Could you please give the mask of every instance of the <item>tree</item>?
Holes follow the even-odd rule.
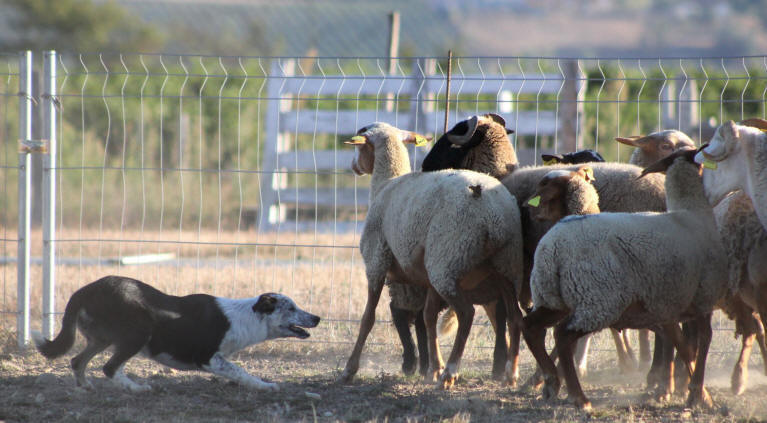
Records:
[[[95,4],[92,0],[2,0],[10,9],[7,14],[11,27],[16,29],[17,39],[6,44],[4,50],[15,49],[47,49],[78,51],[154,51],[162,47],[162,37],[154,28],[113,1]]]

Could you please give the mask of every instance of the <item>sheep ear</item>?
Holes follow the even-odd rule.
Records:
[[[448,141],[452,144],[458,146],[464,146],[471,140],[477,128],[479,119],[478,115],[460,122],[454,126],[451,130],[446,133]]]
[[[722,134],[726,140],[731,139],[735,139],[739,138],[739,131],[735,122],[731,120],[722,125]]]
[[[423,136],[414,132],[407,131],[403,131],[403,135],[402,142],[404,143],[415,144],[415,146],[420,147],[426,145],[433,137],[427,136]]]
[[[643,140],[644,136],[632,136],[630,137],[615,137],[615,140],[623,144],[635,147],[639,147],[641,143]]]
[[[596,180],[594,176],[593,169],[589,166],[584,166],[580,168],[579,167],[579,172],[581,172],[585,181],[590,182],[592,182]]]
[[[554,165],[560,163],[561,163],[562,159],[563,159],[562,155],[556,155],[542,154],[541,156],[544,165]]]
[[[364,136],[360,135],[355,135],[348,140],[344,141],[344,144],[353,145],[362,145],[366,143],[368,139]]]
[[[740,125],[752,127],[762,130],[763,132],[767,132],[767,120],[758,118],[751,118],[740,122]]]
[[[484,115],[500,125],[504,127],[506,126],[506,123],[504,119],[500,116],[496,114],[491,113],[489,114]]]

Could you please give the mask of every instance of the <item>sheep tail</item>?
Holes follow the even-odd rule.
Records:
[[[481,197],[482,191],[482,186],[479,184],[475,185],[470,185],[469,188],[472,192],[472,196],[473,198],[477,198]]]
[[[45,357],[49,359],[53,359],[61,356],[71,349],[74,343],[75,339],[77,323],[77,316],[82,306],[78,293],[76,292],[70,299],[65,309],[60,333],[52,340],[45,339],[42,333],[36,331],[32,332],[32,337],[38,351]]]
[[[457,331],[458,323],[457,316],[454,309],[451,306],[447,311],[442,314],[439,321],[439,336],[449,336],[455,334]]]

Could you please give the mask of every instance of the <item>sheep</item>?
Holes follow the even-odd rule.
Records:
[[[589,149],[585,149],[574,152],[562,154],[542,154],[541,157],[544,165],[563,164],[578,164],[592,162],[605,162],[604,158],[596,151]]]
[[[419,354],[419,374],[426,375],[428,364],[426,345],[426,337],[422,314],[426,293],[425,288],[412,286],[404,286],[396,281],[387,280],[391,300],[390,307],[393,322],[403,347],[403,359],[402,370],[406,375],[415,372],[416,364],[415,348],[409,327],[411,321],[414,323]],[[493,379],[501,379],[504,375],[504,367],[508,347],[505,332],[505,326],[495,324],[506,319],[506,312],[502,304],[498,304],[494,301],[488,304],[482,304],[496,334],[496,339],[492,369]],[[455,317],[454,311],[450,308],[443,318],[444,325],[439,332],[444,335],[452,331],[455,327],[454,321]],[[514,131],[505,128],[505,123],[500,116],[493,114],[477,116],[478,120],[498,122],[507,135]],[[488,127],[490,131],[499,130],[497,126],[484,126],[480,125],[480,133]],[[505,164],[496,164],[500,172],[506,172]],[[451,137],[456,130],[447,132],[443,137]],[[495,158],[490,158],[491,164]]]
[[[755,211],[763,227],[767,228],[767,135],[759,127],[739,125],[732,121],[728,121],[719,127],[707,147],[696,156],[696,162],[704,164],[703,183],[707,196],[711,204],[717,204],[730,192],[740,189],[744,191],[753,202]],[[759,120],[753,119],[747,122],[752,125],[759,125]]]
[[[472,170],[485,173],[498,178],[517,200],[519,206],[532,195],[538,182],[549,171],[555,169],[576,170],[577,166],[565,165],[520,167],[514,150],[507,136],[502,117],[486,118],[475,116],[457,124],[444,136],[438,140],[424,159],[421,169],[428,171],[451,168]],[[595,185],[600,197],[600,206],[603,211],[635,212],[640,211],[665,211],[665,190],[663,184],[665,177],[660,174],[653,174],[638,180],[642,168],[633,165],[614,163],[593,163],[592,168],[596,178]],[[531,220],[525,207],[521,207],[524,253],[525,279],[519,299],[522,307],[530,307],[529,273],[532,268],[533,255],[539,239],[551,226],[551,222],[538,222]],[[518,377],[518,365],[512,361],[509,371],[511,385],[515,387]],[[511,352],[518,344],[520,327],[513,327],[511,335]]]
[[[383,123],[375,123],[362,128],[348,143],[356,146],[352,169],[358,175],[371,174],[370,204],[360,242],[368,284],[368,296],[357,339],[339,381],[348,383],[357,372],[364,343],[374,323],[375,311],[387,274],[394,280],[428,287],[424,317],[428,340],[430,371],[426,378],[438,380],[438,386],[444,389],[450,388],[457,378],[460,361],[473,318],[472,296],[478,301],[487,302],[488,285],[484,279],[497,282],[493,287],[499,290],[509,312],[507,323],[511,326],[521,325],[521,312],[516,305],[516,296],[522,281],[521,233],[519,211],[515,200],[496,179],[475,172],[455,170],[425,173],[410,173],[409,157],[403,143],[416,143],[424,139],[418,135]],[[442,298],[456,311],[459,321],[456,339],[444,370],[436,335],[437,315]]]
[[[729,280],[738,286],[737,294],[719,304],[728,316],[736,320],[736,333],[742,334],[742,348],[731,377],[731,389],[734,394],[739,395],[745,390],[748,360],[755,336],[764,358],[767,348],[761,323],[767,319],[767,231],[762,226],[754,210],[753,204],[747,195],[739,191],[724,199],[714,207],[715,219],[727,251],[729,266]],[[767,360],[763,360],[766,374],[767,374]],[[758,312],[759,320],[753,315],[753,311]]]
[[[687,403],[690,407],[699,405],[714,406],[703,385],[706,360],[712,332],[710,320],[713,308],[728,290],[725,249],[716,227],[713,211],[704,194],[699,165],[692,160],[698,150],[680,150],[644,170],[642,176],[666,170],[667,176],[665,182],[668,212],[664,213],[607,213],[563,218],[541,240],[535,254],[531,283],[534,308],[524,319],[525,340],[544,373],[545,385],[543,395],[546,400],[556,398],[560,383],[553,361],[546,353],[544,342],[546,328],[555,325],[555,338],[569,396],[580,409],[590,409],[591,405],[580,386],[572,358],[572,345],[581,336],[609,326],[617,329],[661,327],[684,355],[688,370],[692,375]],[[695,361],[681,334],[677,322],[694,318],[698,326],[698,355]]]
[[[652,164],[674,152],[681,149],[696,148],[694,141],[683,132],[676,130],[663,130],[644,136],[616,137],[615,140],[623,144],[635,147],[628,163],[634,164],[640,167],[644,168]]]

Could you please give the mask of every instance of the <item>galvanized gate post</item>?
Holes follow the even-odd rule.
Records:
[[[57,122],[56,124],[58,100],[57,96],[56,65],[57,55],[55,51],[46,51],[44,55],[44,78],[42,100],[44,118],[42,138],[48,142],[47,153],[43,157],[43,208],[42,212],[43,246],[43,262],[42,266],[43,276],[42,309],[42,331],[46,338],[50,339],[54,337],[55,327],[54,315],[55,311],[55,247],[56,167],[57,141],[56,136]]]
[[[30,246],[31,175],[31,153],[26,147],[32,137],[32,51],[25,51],[20,54],[19,71],[19,162],[18,189],[18,219],[17,292],[17,339],[19,347],[24,347],[28,344],[30,337],[30,289],[29,280]]]

